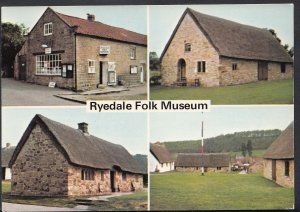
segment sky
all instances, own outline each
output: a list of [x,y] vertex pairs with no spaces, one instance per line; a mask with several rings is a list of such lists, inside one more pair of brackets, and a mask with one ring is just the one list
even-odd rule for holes
[[88,123],[88,130],[90,134],[113,143],[122,145],[132,154],[148,154],[147,131],[147,113],[87,113],[85,107],[79,107],[43,108],[18,108],[14,107],[10,108],[2,108],[2,148],[8,143],[11,143],[11,145],[16,146],[26,129],[32,119],[36,114],[40,114],[48,118],[77,129],[80,122],[84,122]]
[[[52,6],[51,8],[55,11],[64,14],[81,18],[86,19],[88,13],[95,15],[95,20],[110,25],[123,28],[140,33],[145,34],[147,33],[147,6]],[[21,24],[22,22],[27,27],[31,29],[42,15],[47,8],[48,7],[35,6],[37,7],[2,7],[2,22],[8,22]]]
[[152,112],[150,115],[150,142],[157,142],[191,140],[201,139],[201,122],[204,121],[204,138],[214,137],[219,135],[243,131],[277,129],[283,130],[294,120],[293,105],[281,106],[248,106],[213,106],[210,112],[202,113],[158,113]]
[[191,8],[199,12],[244,24],[262,28],[274,29],[278,36],[282,41],[283,44],[289,44],[290,47],[294,46],[293,12],[293,4],[252,4],[250,5],[232,4],[230,5],[185,5],[149,6],[149,13],[150,18],[149,23],[149,51],[155,51],[159,57],[177,24],[181,16],[187,7]]

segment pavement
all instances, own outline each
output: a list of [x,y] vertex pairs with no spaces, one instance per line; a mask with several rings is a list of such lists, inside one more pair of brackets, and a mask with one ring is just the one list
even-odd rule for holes
[[132,99],[139,98],[147,99],[147,85],[143,84],[138,86],[134,86],[129,88],[121,86],[113,87],[108,86],[93,90],[79,93],[69,90],[57,88],[50,88],[46,86],[38,85],[15,80],[12,78],[1,78],[2,106],[81,106],[86,103],[86,100],[109,100]]
[[109,195],[99,196],[95,196],[87,198],[88,200],[97,201],[109,201],[108,198],[122,196],[133,194],[135,193],[133,192],[115,192]]
[[73,208],[54,207],[41,206],[33,205],[18,204],[2,202],[2,211],[5,212],[16,212],[20,211],[24,212],[41,211],[88,211],[88,206],[79,205]]

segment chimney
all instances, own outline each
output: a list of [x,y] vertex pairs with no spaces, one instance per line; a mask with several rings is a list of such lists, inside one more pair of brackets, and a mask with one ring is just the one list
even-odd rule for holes
[[90,21],[95,21],[95,15],[87,13],[87,20]]
[[88,124],[84,122],[80,123],[78,123],[78,129],[84,133],[87,133],[88,135]]
[[10,143],[6,143],[6,146],[7,148],[11,146],[11,144]]

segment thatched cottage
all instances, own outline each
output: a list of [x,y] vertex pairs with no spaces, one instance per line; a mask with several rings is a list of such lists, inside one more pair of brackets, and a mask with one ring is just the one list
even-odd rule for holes
[[150,172],[163,172],[170,171],[174,170],[174,161],[171,156],[171,155],[164,145],[158,142],[156,143],[151,143],[150,146],[150,154],[151,152],[150,159],[151,164]]
[[272,180],[278,184],[282,186],[289,187],[294,187],[294,127],[292,122],[281,134],[269,147],[266,151],[264,155],[264,161],[263,174],[265,178]]
[[87,123],[78,123],[78,129],[75,129],[47,118],[41,115],[36,115],[32,120],[23,135],[15,151],[9,164],[12,170],[11,191],[11,195],[32,196],[72,196],[95,195],[118,191],[123,192],[138,190],[143,187],[143,174],[145,174],[134,159],[123,146],[114,144],[96,137],[88,133],[88,127]]
[[11,178],[11,169],[9,167],[9,161],[10,161],[12,156],[15,149],[15,146],[11,146],[11,144],[10,143],[6,143],[6,147],[2,148],[1,153],[1,157],[2,175],[2,180],[10,180]]
[[230,169],[230,155],[225,153],[179,153],[175,162],[175,170],[178,171],[198,171],[200,172],[202,167],[204,167],[204,172],[218,172],[229,171]]
[[95,20],[95,16],[91,14],[87,14],[87,19],[84,19],[59,13],[48,7],[28,35],[25,43],[20,51],[15,57],[14,74],[15,79],[43,85],[47,85],[51,82],[55,82],[57,87],[72,89],[77,91],[95,89],[100,86],[124,84],[129,85],[142,83],[146,81],[147,41],[147,36],[142,34],[127,30],[122,28],[111,26]]
[[204,87],[221,86],[246,83],[262,80],[277,80],[291,78],[293,77],[293,60],[282,46],[267,29],[262,29],[242,24],[197,12],[191,9],[187,8],[180,19],[161,55],[162,79],[162,84],[167,86],[176,85],[199,85]]

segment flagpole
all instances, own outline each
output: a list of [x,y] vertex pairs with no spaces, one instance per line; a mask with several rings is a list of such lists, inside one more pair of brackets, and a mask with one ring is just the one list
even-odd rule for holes
[[204,142],[203,127],[203,121],[202,119],[202,123],[201,136],[201,148],[202,162],[202,167],[201,170],[203,176],[204,174]]

